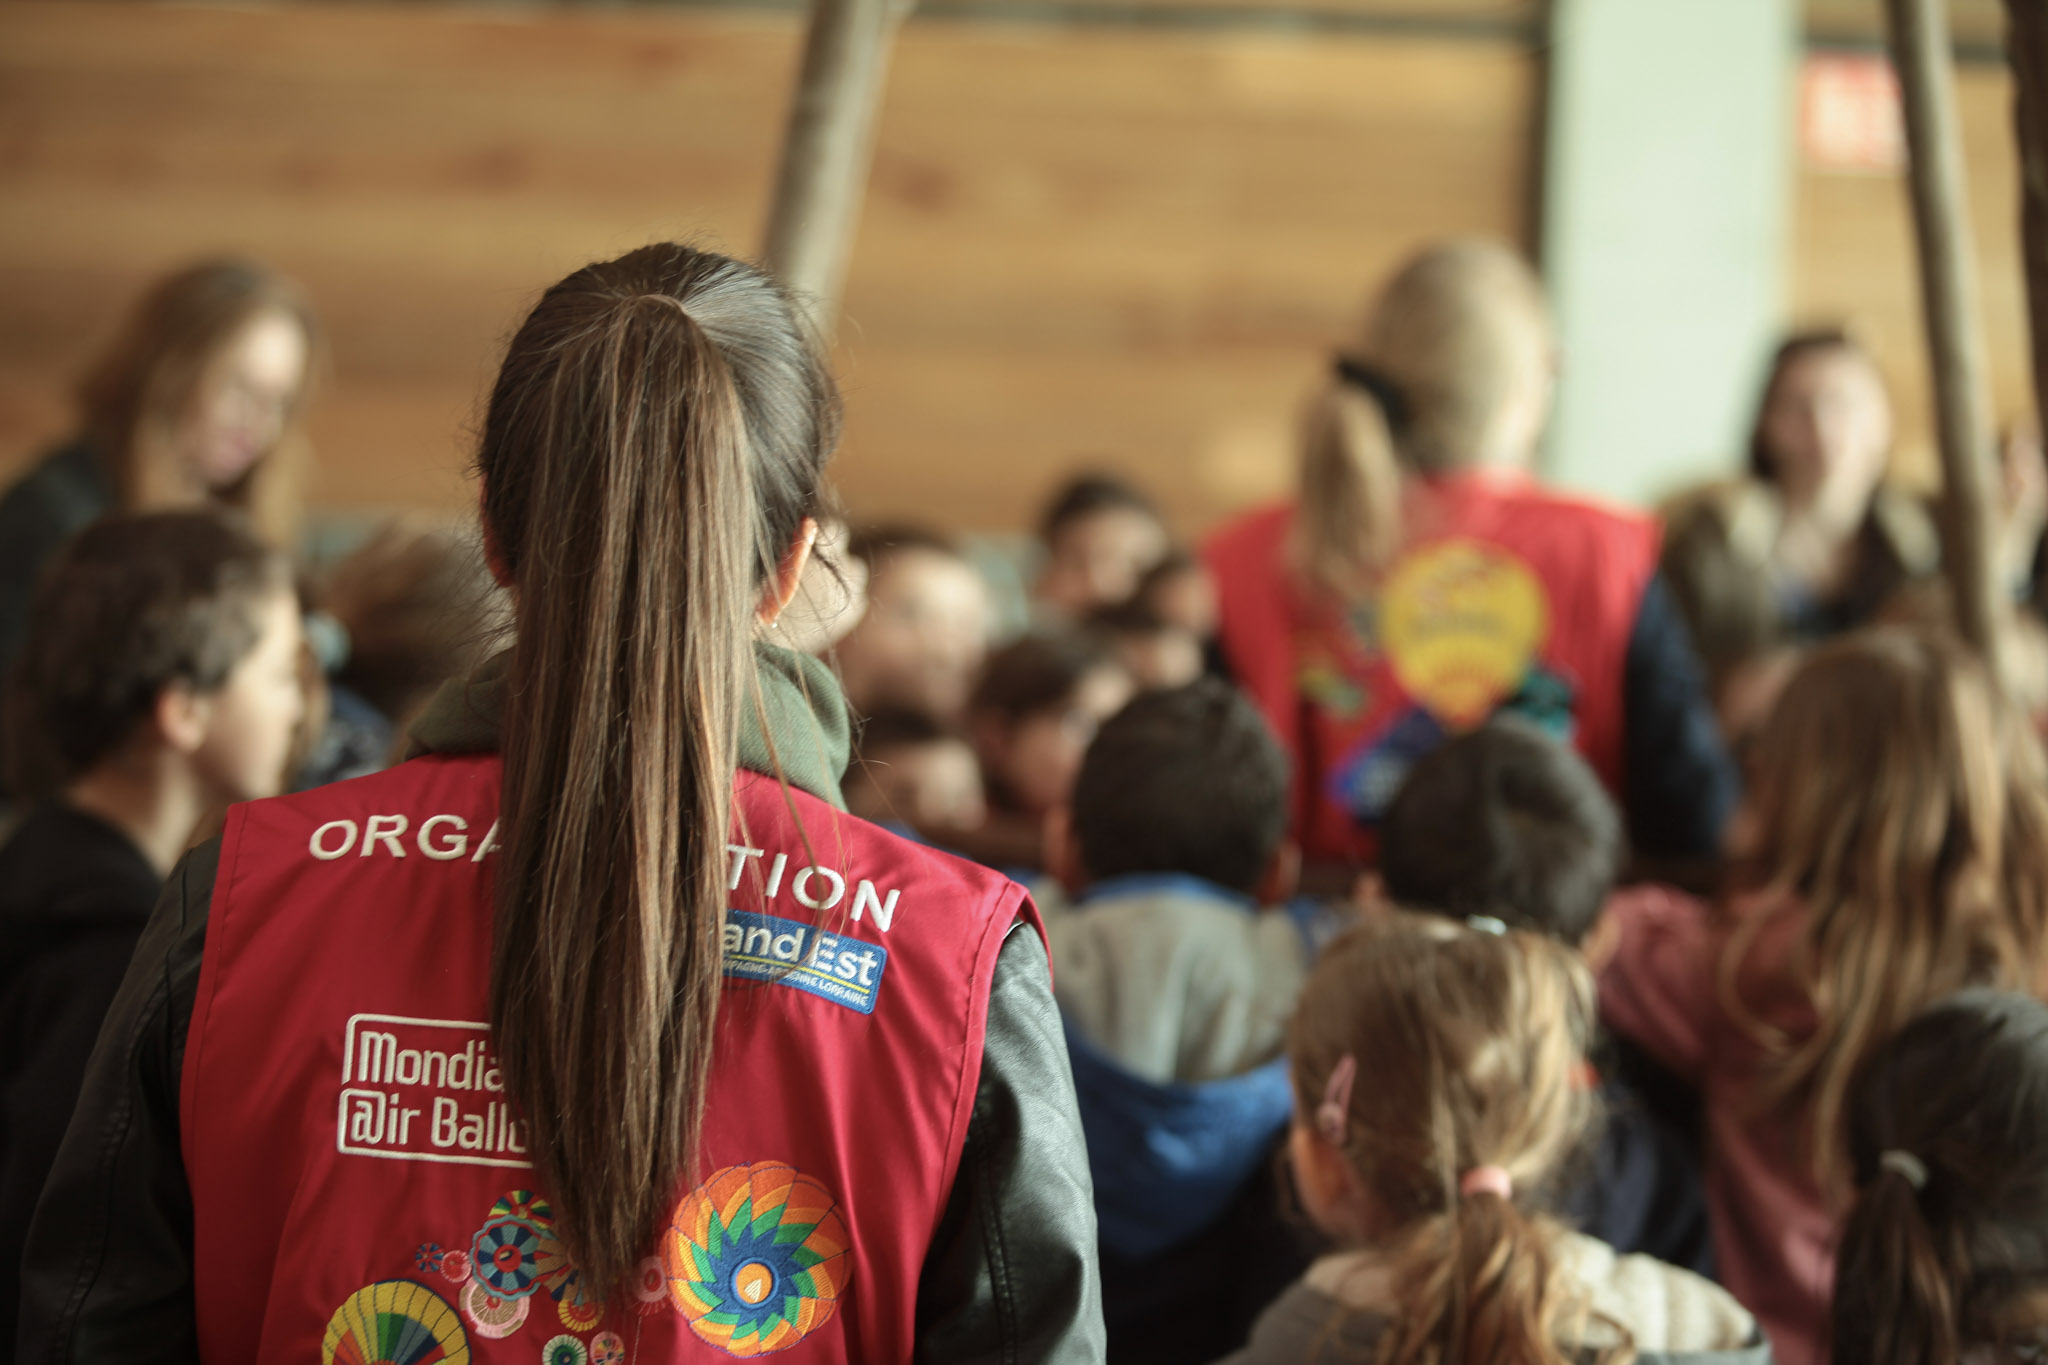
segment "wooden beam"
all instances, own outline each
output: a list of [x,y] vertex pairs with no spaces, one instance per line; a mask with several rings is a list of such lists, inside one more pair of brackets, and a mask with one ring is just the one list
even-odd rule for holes
[[2008,53],[2015,84],[2014,119],[2021,178],[2021,241],[2026,283],[2034,401],[2037,414],[2048,415],[2048,5],[2041,0],[2006,0],[2008,16]]
[[1909,177],[1944,490],[1944,563],[1952,591],[1957,624],[1965,640],[1988,660],[1998,660],[1997,640],[2003,609],[2003,586],[1996,581],[1995,522],[1990,509],[1992,421],[1959,134],[1945,0],[1886,0],[1893,59],[1899,75],[1910,156]]
[[911,6],[904,0],[814,0],[801,69],[792,103],[768,225],[764,256],[767,267],[812,304],[814,324],[828,341],[833,332],[847,265],[860,216],[872,153],[873,137],[894,31]]

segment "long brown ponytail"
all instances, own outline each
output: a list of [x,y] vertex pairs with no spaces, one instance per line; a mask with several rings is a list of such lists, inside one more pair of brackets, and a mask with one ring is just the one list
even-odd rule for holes
[[513,338],[489,403],[479,458],[487,532],[516,589],[517,640],[509,677],[490,1021],[509,1090],[531,1123],[533,1152],[567,1249],[596,1293],[614,1295],[650,1244],[658,1216],[693,1161],[717,1008],[731,787],[756,608],[764,585],[817,502],[823,463],[835,437],[836,392],[789,299],[762,273],[721,256],[663,244],[580,270],[546,292]]
[[[1591,977],[1575,954],[1543,936],[1516,931],[1485,933],[1439,917],[1399,913],[1351,932],[1326,949],[1304,993],[1289,1037],[1300,1112],[1317,1114],[1331,1074],[1345,1055],[1354,1059],[1360,1086],[1345,1113],[1342,1152],[1367,1192],[1371,1237],[1385,1252],[1392,1279],[1392,1317],[1381,1340],[1379,1365],[1568,1365],[1589,1313],[1582,1295],[1558,1263],[1563,1226],[1533,1209],[1585,1138],[1596,1104],[1580,1075],[1595,1010]],[[1460,1192],[1464,1174],[1495,1166],[1512,1179],[1512,1193]],[[1612,1364],[1633,1354],[1625,1346],[1602,1357]]]
[[1310,584],[1344,598],[1366,592],[1400,545],[1406,471],[1430,476],[1496,459],[1500,420],[1519,396],[1545,391],[1556,348],[1540,283],[1526,262],[1505,246],[1482,241],[1451,241],[1428,247],[1403,265],[1375,301],[1360,336],[1343,351],[1328,381],[1310,404],[1303,431],[1293,552],[1295,570]]
[[2048,1319],[2040,1297],[2048,1282],[2048,1007],[2026,995],[1977,989],[1950,996],[1912,1020],[1859,1067],[1850,1090],[1847,1141],[1858,1192],[1839,1244],[1832,1315],[1832,1358],[1839,1365],[1955,1365],[1981,1348],[2042,1346]]

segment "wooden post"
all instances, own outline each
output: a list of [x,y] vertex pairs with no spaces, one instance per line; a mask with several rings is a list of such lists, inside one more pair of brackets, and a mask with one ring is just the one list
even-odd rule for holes
[[1979,319],[1960,139],[1956,117],[1946,0],[1886,0],[1893,57],[1901,86],[1910,159],[1909,175],[1944,486],[1944,562],[1953,593],[1957,624],[1965,640],[1989,661],[1996,661],[2002,585],[1995,582],[1995,521],[1990,512],[1991,408]]
[[2033,388],[2037,414],[2048,420],[2048,5],[2041,0],[2007,0],[2009,59],[2015,83],[2015,131],[2021,171],[2021,229],[2031,339]]
[[814,0],[803,60],[791,108],[763,253],[769,269],[810,302],[820,335],[831,338],[871,160],[874,130],[893,32],[910,7],[901,0]]

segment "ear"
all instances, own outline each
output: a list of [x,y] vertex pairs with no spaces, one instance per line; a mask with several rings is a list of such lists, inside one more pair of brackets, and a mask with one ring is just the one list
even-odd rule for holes
[[1395,906],[1386,891],[1383,879],[1377,871],[1367,871],[1360,874],[1352,889],[1352,902],[1365,918],[1380,918],[1390,913]]
[[1065,890],[1070,897],[1078,899],[1086,889],[1090,880],[1081,859],[1079,845],[1073,829],[1071,806],[1062,802],[1049,811],[1045,818],[1045,869]]
[[159,692],[151,714],[151,721],[159,741],[174,752],[187,755],[197,752],[206,740],[212,717],[212,698],[196,693],[184,683],[175,683]]
[[1298,889],[1301,864],[1300,846],[1293,840],[1284,838],[1276,848],[1255,891],[1256,901],[1263,906],[1279,905],[1291,898]]
[[797,537],[778,565],[774,576],[764,592],[757,611],[757,619],[764,625],[774,625],[795,597],[819,533],[819,524],[814,518],[804,517],[800,524]]
[[1289,1158],[1303,1211],[1322,1232],[1341,1241],[1358,1239],[1361,1231],[1358,1209],[1363,1194],[1359,1178],[1344,1156],[1297,1114],[1289,1134]]

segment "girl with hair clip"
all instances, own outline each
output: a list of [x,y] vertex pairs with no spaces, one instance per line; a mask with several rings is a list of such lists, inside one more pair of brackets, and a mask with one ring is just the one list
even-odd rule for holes
[[1850,1092],[1846,1141],[1858,1196],[1841,1235],[1833,1308],[1833,1361],[1838,1365],[2022,1365],[2048,1358],[2048,1007],[2028,995],[1972,989],[1943,1000],[1913,1020],[1859,1068]]
[[486,410],[478,457],[486,544],[514,602],[514,644],[438,695],[411,729],[412,759],[382,773],[232,810],[224,832],[175,871],[117,998],[28,1240],[21,1343],[29,1359],[206,1360],[669,1362],[792,1351],[792,1360],[1098,1361],[1102,1348],[1090,1179],[1037,913],[1017,885],[846,815],[839,785],[849,743],[845,704],[823,663],[773,643],[810,559],[838,417],[837,391],[794,301],[759,269],[682,245],[652,245],[578,271],[546,291],[513,336]]
[[1586,1078],[1585,1050],[1594,1024],[1594,985],[1579,956],[1550,939],[1480,917],[1464,922],[1394,911],[1348,933],[1326,949],[1304,991],[1288,1038],[1297,1108],[1289,1148],[1305,1212],[1342,1249],[1321,1259],[1261,1317],[1248,1344],[1226,1365],[1557,1365],[1641,1362],[1759,1363],[1770,1358],[1755,1321],[1723,1291],[1698,1276],[1570,1231],[1545,1212],[1559,1181],[1586,1142],[1597,1104]]
[[1696,659],[1656,571],[1658,529],[1647,517],[1544,490],[1531,477],[1554,388],[1557,348],[1540,282],[1510,249],[1478,241],[1432,245],[1404,264],[1382,290],[1356,338],[1340,349],[1306,416],[1293,502],[1252,513],[1214,538],[1204,553],[1218,590],[1220,657],[1255,699],[1295,760],[1294,829],[1317,886],[1371,861],[1377,825],[1408,767],[1442,739],[1504,712],[1520,716],[1580,750],[1628,816],[1632,845],[1646,857],[1690,862],[1717,857],[1724,821],[1737,796],[1736,774],[1717,736]]
[[1973,984],[2040,993],[2048,989],[2048,798],[2038,742],[1997,695],[1980,663],[1939,637],[1895,627],[1846,637],[1817,649],[1794,674],[1757,743],[1747,806],[1736,820],[1729,894],[1718,908],[1654,887],[1619,895],[1610,908],[1615,950],[1601,976],[1603,1018],[1703,1092],[1709,1205],[1722,1281],[1764,1321],[1781,1360],[1803,1365],[1823,1359],[1836,1211],[1846,1190],[1840,1139],[1857,1068],[1924,1005]]
[[113,510],[145,512],[215,503],[242,512],[266,542],[289,551],[297,537],[301,481],[308,458],[300,420],[322,333],[300,287],[262,264],[237,258],[197,262],[158,280],[139,301],[110,345],[90,364],[77,389],[80,428],[74,439],[41,461],[0,497],[0,666],[18,652],[31,591],[43,563],[77,531]]

